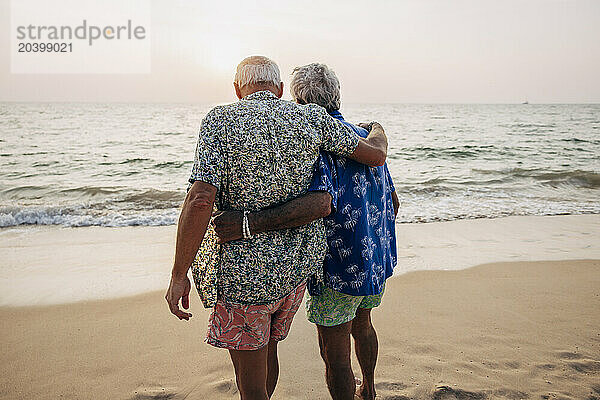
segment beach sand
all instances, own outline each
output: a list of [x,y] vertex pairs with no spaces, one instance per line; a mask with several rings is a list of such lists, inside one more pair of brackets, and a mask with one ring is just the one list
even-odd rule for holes
[[[409,272],[389,280],[382,306],[373,315],[381,346],[376,374],[378,399],[600,399],[600,260],[581,260],[523,261],[486,264],[463,270]],[[238,397],[228,353],[203,344],[209,311],[203,309],[195,292],[191,295],[191,311],[195,316],[188,322],[178,320],[168,312],[162,290],[128,297],[51,305],[0,308],[0,333],[2,340],[0,399],[234,399]],[[70,255],[74,261],[77,245],[87,254],[99,253],[99,258],[133,258],[136,253],[120,254],[124,243],[157,235],[153,228],[125,229],[54,229],[26,233],[37,240],[21,241],[12,254],[4,245],[14,239],[11,232],[3,234],[2,265],[16,268],[19,255],[45,248]],[[323,365],[319,355],[314,326],[307,322],[302,306],[288,337],[280,346],[281,376],[273,399],[327,399]],[[560,242],[565,252],[547,253],[547,258],[595,255],[599,244],[585,242],[585,238],[598,236],[598,216],[561,219],[569,222],[566,228],[542,233],[548,238],[565,233],[562,241],[539,243],[534,257],[543,258],[543,248],[553,248]],[[486,255],[494,252],[485,248],[486,231],[504,221],[492,220],[486,229],[477,226],[478,221],[461,221],[462,235],[452,232],[446,239],[459,245],[447,247],[449,252],[471,248],[473,260],[479,261],[478,248]],[[432,237],[452,225],[426,224],[416,227],[398,226],[399,237],[407,237],[423,260]],[[518,248],[507,238],[508,247],[501,254],[521,253],[521,258],[530,258],[527,248]],[[49,256],[42,260],[58,269],[66,258]],[[165,255],[149,261],[168,267],[170,256]],[[433,247],[430,262],[436,263],[444,251]],[[40,237],[48,237],[63,247],[40,243]],[[25,271],[35,259],[32,255],[21,262]],[[471,229],[482,242],[465,239]],[[493,234],[496,247],[502,248],[502,238]],[[28,290],[19,295],[27,305]],[[360,376],[358,365],[354,359],[354,372]],[[468,260],[469,254],[462,254],[460,260]],[[551,221],[548,216],[534,221]],[[18,298],[8,303],[19,304]]]

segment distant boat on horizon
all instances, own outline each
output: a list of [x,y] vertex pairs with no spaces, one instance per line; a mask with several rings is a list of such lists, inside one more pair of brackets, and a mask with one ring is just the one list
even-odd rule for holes
[[528,100],[526,100],[520,104],[525,104],[523,105],[528,104],[529,104]]

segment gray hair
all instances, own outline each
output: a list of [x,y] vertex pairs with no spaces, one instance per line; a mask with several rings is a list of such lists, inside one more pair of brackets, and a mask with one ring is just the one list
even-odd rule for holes
[[296,67],[293,71],[292,80],[290,86],[290,91],[294,100],[302,104],[314,103],[323,107],[329,111],[338,110],[340,107],[340,83],[334,71],[330,69],[327,65],[318,63],[313,63],[300,67]]
[[239,87],[258,84],[271,84],[275,86],[280,86],[281,81],[279,68],[275,62],[268,58],[263,56],[250,56],[241,61],[237,68],[234,81]]

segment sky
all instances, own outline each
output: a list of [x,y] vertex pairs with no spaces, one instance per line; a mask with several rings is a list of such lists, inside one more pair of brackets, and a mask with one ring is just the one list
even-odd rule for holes
[[526,100],[537,103],[600,103],[600,0],[433,0],[257,1],[151,0],[151,72],[143,74],[11,74],[10,69],[10,0],[0,1],[0,101],[171,102],[221,103],[235,100],[232,84],[236,64],[246,56],[256,54],[266,55],[278,63],[286,86],[293,67],[313,62],[324,62],[336,71],[342,87],[342,101],[352,103],[518,103]]

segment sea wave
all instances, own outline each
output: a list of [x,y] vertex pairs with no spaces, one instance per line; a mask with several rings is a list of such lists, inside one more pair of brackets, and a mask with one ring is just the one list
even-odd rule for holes
[[526,178],[531,179],[545,185],[556,187],[563,185],[570,185],[579,188],[586,188],[593,189],[600,188],[600,173],[593,171],[580,170],[564,171],[550,171],[542,169],[508,168],[510,169],[495,170],[473,169],[473,172],[486,175],[498,175],[503,177],[503,179]]
[[70,227],[99,226],[112,227],[135,226],[156,226],[173,225],[177,222],[178,209],[162,210],[154,210],[150,212],[113,212],[104,214],[92,213],[87,213],[83,207],[77,208],[70,207],[66,208],[56,207],[29,207],[24,209],[0,210],[0,227],[7,227],[25,225],[60,225]]
[[179,208],[185,196],[185,190],[173,191],[146,188],[142,189],[119,187],[82,186],[66,188],[28,185],[0,190],[0,211],[0,227],[23,225],[101,226],[170,225],[175,223]]
[[[489,190],[476,191],[472,189],[450,192],[445,188],[437,186],[426,190],[422,188],[414,190],[397,190],[401,202],[397,223],[417,223],[447,221],[462,219],[493,218],[524,215],[555,215],[600,214],[600,203],[591,198],[563,201],[523,194]],[[179,212],[179,207],[163,208],[149,207],[145,208],[132,203],[125,207],[109,203],[103,204],[62,207],[55,206],[47,207],[0,207],[0,227],[9,227],[23,225],[58,225],[70,227],[99,226],[113,227],[132,226],[159,226],[176,224]]]
[[0,198],[17,201],[22,200],[26,201],[37,198],[58,199],[78,199],[99,202],[105,201],[118,202],[130,202],[145,205],[159,206],[166,204],[170,206],[176,206],[182,202],[185,195],[185,190],[164,190],[152,188],[144,189],[138,189],[130,187],[120,186],[90,186],[58,187],[55,185],[22,185],[10,187],[0,187]]
[[156,208],[169,208],[176,207],[182,203],[185,195],[185,191],[168,191],[153,189],[145,190],[135,193],[129,194],[123,197],[119,202],[127,202],[134,203],[138,205],[155,207]]
[[492,145],[463,145],[461,146],[433,147],[427,146],[403,147],[396,151],[397,154],[391,154],[390,158],[403,158],[407,160],[438,159],[452,160],[457,159],[463,159],[476,158],[488,155],[503,155],[512,154],[510,147],[499,147]]

